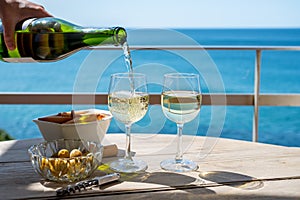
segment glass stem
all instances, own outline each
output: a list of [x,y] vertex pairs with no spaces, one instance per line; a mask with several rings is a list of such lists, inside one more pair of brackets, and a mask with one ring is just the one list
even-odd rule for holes
[[131,124],[125,124],[126,134],[126,142],[125,155],[125,159],[132,160],[131,153]]
[[182,145],[182,137],[183,125],[185,124],[181,123],[177,123],[177,153],[175,159],[177,163],[183,162],[182,161],[183,156]]

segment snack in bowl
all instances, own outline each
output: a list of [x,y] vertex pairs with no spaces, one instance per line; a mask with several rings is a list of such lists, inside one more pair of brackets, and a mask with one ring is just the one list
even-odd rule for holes
[[87,110],[82,110],[65,112],[61,112],[57,114],[54,114],[47,116],[40,117],[33,120],[37,125],[42,135],[45,140],[50,141],[58,139],[81,139],[89,141],[101,142],[105,135],[109,127],[112,117],[111,113],[106,110],[91,109]]
[[92,142],[81,140],[74,140],[61,139],[48,142],[43,142],[39,144],[31,146],[28,150],[33,167],[37,174],[41,175],[44,178],[52,181],[61,182],[70,182],[79,181],[84,179],[91,175],[97,168],[100,164],[102,160],[103,154],[103,147],[100,143]]

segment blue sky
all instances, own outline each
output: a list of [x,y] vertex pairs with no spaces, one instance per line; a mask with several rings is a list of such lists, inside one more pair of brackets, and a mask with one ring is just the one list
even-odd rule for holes
[[300,28],[300,0],[183,0],[179,1],[173,0],[110,0],[55,0],[35,0],[33,1],[44,5],[49,12],[56,16],[84,26],[121,26],[129,28],[176,28],[180,27],[215,28],[225,27],[227,28],[242,27],[246,28],[265,27],[295,27]]

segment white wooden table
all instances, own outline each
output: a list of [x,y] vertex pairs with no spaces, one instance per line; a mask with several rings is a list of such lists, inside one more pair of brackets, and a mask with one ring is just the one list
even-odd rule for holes
[[[172,173],[160,169],[160,161],[175,156],[175,136],[164,134],[144,134],[142,135],[133,135],[132,149],[136,152],[135,156],[145,160],[149,166],[145,173],[126,175],[122,174],[121,181],[98,188],[98,187],[67,196],[65,198],[84,199],[188,199],[300,199],[300,148],[293,148],[235,140],[188,136],[184,136],[184,146],[186,150],[184,157],[192,159],[199,164],[198,170],[188,173]],[[42,139],[32,139],[28,140],[17,140],[0,142],[0,199],[57,199],[55,190],[63,185],[43,180],[35,173],[31,165],[27,151],[31,145],[39,143]],[[118,144],[121,156],[125,143],[125,134],[107,134],[104,144]],[[96,171],[92,176],[98,176],[111,172],[105,165],[117,157],[111,157],[103,159],[102,171]]]

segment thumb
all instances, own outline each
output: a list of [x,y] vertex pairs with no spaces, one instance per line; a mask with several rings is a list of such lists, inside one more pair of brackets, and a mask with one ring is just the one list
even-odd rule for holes
[[10,50],[14,50],[16,48],[15,39],[15,29],[14,25],[16,24],[13,23],[9,23],[7,24],[3,24],[4,30],[4,40],[6,45],[9,51]]

